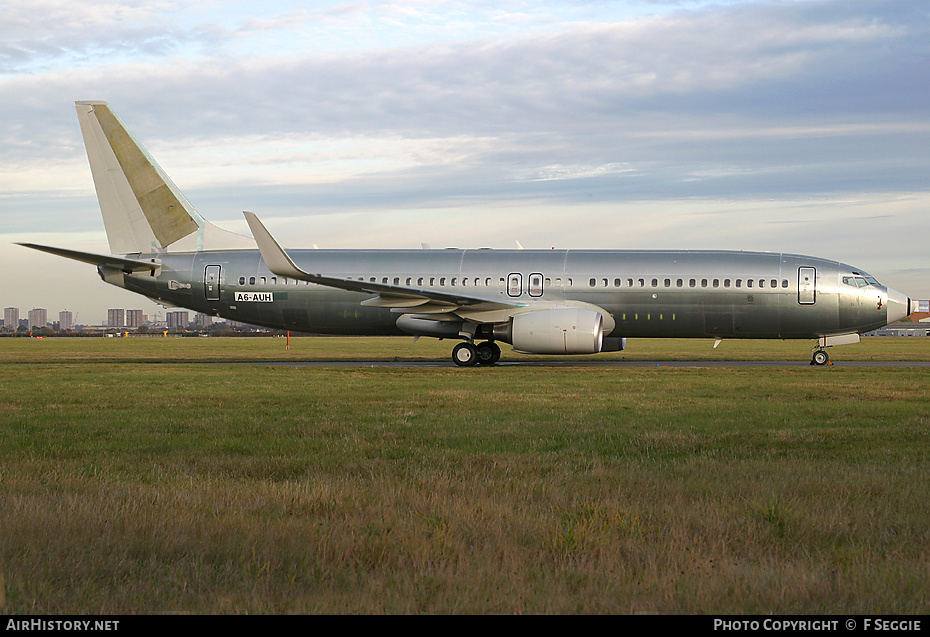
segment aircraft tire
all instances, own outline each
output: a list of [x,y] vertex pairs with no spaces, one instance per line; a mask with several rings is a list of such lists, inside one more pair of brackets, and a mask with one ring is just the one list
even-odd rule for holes
[[825,350],[819,350],[814,353],[812,359],[812,364],[820,366],[826,365],[829,360],[829,356]]
[[499,347],[492,341],[488,341],[483,343],[482,343],[476,347],[477,353],[477,362],[481,365],[493,365],[500,359],[501,351]]
[[476,365],[478,361],[478,357],[477,348],[471,343],[465,342],[459,344],[453,349],[452,358],[456,365],[464,367],[468,367]]

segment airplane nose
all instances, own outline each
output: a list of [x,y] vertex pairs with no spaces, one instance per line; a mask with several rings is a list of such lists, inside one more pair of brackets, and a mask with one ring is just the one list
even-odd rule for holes
[[901,320],[911,314],[911,307],[912,303],[910,298],[892,289],[888,288],[887,292],[888,296],[887,305],[887,322],[892,323]]

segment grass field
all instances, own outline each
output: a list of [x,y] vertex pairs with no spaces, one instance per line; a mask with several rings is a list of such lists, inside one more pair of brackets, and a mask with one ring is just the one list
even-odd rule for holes
[[[294,338],[289,352],[281,339],[7,339],[0,345],[0,613],[26,613],[928,613],[930,602],[930,368],[843,368],[841,360],[930,360],[930,339],[872,339],[833,351],[833,367],[748,368],[498,367],[485,369],[291,367],[195,364],[222,360],[447,360],[451,343],[405,339]],[[626,360],[673,358],[808,360],[807,342],[713,342],[631,341]],[[506,352],[504,360],[533,360]]]

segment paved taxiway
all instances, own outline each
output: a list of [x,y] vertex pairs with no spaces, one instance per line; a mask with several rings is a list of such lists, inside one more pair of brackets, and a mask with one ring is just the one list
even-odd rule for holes
[[[529,367],[579,367],[654,368],[710,368],[733,367],[816,367],[805,361],[500,361],[494,367],[524,366]],[[263,362],[219,363],[215,364],[233,364],[299,367],[373,367],[416,368],[425,367],[458,368],[452,361],[338,361],[280,362]],[[930,361],[839,361],[826,366],[858,368],[901,367],[905,368],[930,367]]]

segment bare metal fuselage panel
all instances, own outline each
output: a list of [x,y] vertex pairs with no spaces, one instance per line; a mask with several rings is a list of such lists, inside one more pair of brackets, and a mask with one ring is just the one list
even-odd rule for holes
[[[616,326],[611,335],[626,337],[813,338],[826,335],[865,332],[888,323],[889,290],[879,285],[856,287],[842,283],[844,278],[861,271],[835,261],[790,254],[712,251],[599,251],[449,250],[298,250],[289,252],[295,263],[308,272],[325,272],[329,276],[407,288],[426,288],[496,300],[521,302],[531,308],[534,304],[580,301],[601,307],[612,315]],[[399,314],[390,307],[370,307],[361,303],[378,295],[369,292],[341,290],[278,276],[267,269],[257,249],[138,256],[141,262],[157,256],[162,264],[158,273],[111,273],[104,279],[165,303],[251,324],[317,333],[389,335],[405,333],[395,325]]]

